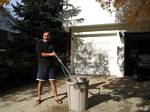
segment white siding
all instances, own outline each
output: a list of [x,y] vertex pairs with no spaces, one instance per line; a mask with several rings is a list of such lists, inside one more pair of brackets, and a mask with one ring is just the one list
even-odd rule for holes
[[[122,64],[123,58],[121,60],[118,55],[123,55],[123,52],[117,52],[117,48],[119,48],[123,47],[123,45],[120,40],[120,38],[117,33],[119,31],[116,31],[116,35],[110,36],[91,37],[79,37],[75,39],[74,44],[74,72],[77,74],[87,74],[106,75],[110,75],[123,76],[123,71],[120,70],[124,69],[119,67],[124,67],[119,65]],[[111,32],[106,32],[109,33]]]

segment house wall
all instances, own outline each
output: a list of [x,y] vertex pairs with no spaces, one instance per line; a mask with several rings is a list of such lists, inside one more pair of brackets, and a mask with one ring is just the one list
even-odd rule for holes
[[73,35],[74,40],[72,44],[73,44],[73,51],[72,55],[73,59],[73,64],[72,68],[74,73],[76,74],[89,75],[115,75],[120,77],[124,75],[123,63],[124,57],[123,58],[124,52],[124,46],[122,43],[118,34],[119,31],[107,31],[103,32],[91,32],[77,33]]
[[[133,76],[134,72],[133,65],[130,63],[134,61],[130,59],[131,52],[130,50],[135,48],[143,52],[144,53],[149,53],[150,44],[149,33],[149,29],[146,29],[141,27],[141,22],[140,24],[136,24],[136,26],[131,24],[120,24],[116,23],[118,24],[103,24],[91,25],[79,26],[71,27],[71,72],[78,74],[101,74],[99,75],[107,74],[121,76],[125,75],[129,76]],[[121,43],[120,39],[119,41],[119,36],[122,36],[120,35],[110,35],[111,30],[112,31],[117,31],[116,33],[120,31],[126,32],[126,35],[122,35],[123,38],[122,39],[124,44]],[[107,38],[108,40],[104,42],[103,37],[103,36]],[[93,35],[92,32],[99,32],[99,34],[94,33]],[[124,50],[124,46],[125,44],[125,53]],[[105,31],[108,33],[103,33]],[[93,49],[91,50],[86,50],[88,49]],[[103,53],[98,53],[101,51]],[[84,34],[84,33],[88,33],[89,34]],[[92,37],[96,37],[95,39]],[[97,39],[99,38],[100,40]],[[108,58],[103,58],[106,57]],[[101,57],[101,62],[100,60]],[[124,62],[125,59],[125,64]]]
[[14,33],[20,33],[20,31],[12,28],[15,26],[16,26],[16,21],[14,17],[3,7],[1,7],[0,12],[0,30],[1,30]]

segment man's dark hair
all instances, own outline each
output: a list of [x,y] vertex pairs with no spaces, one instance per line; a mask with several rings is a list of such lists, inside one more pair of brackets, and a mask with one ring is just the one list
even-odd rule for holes
[[50,37],[52,34],[52,32],[48,31],[43,31],[43,35],[45,33],[49,33]]

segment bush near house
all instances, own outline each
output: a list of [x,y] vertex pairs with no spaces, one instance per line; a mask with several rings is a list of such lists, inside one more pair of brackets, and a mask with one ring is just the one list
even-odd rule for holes
[[[4,46],[0,46],[0,89],[2,89],[13,86],[13,87],[31,82],[35,82],[36,81],[37,63],[37,55],[35,50],[36,44],[35,39],[20,35],[16,36],[16,34],[12,41],[9,40],[5,41],[3,45]],[[69,34],[67,33],[57,33],[57,35],[55,35],[55,41],[57,49],[58,56],[66,63],[69,61],[69,56],[65,54],[69,54],[69,48],[70,50],[69,41]],[[55,66],[57,75],[58,74],[63,75],[62,72],[60,65],[56,60]]]
[[12,41],[5,41],[5,45],[1,46],[0,55],[1,55],[0,60],[0,86],[1,90],[2,88],[14,86],[14,85],[24,83],[35,80],[36,68],[36,55],[34,49],[34,44],[30,42],[28,42],[28,40],[24,38],[14,38],[14,40]]

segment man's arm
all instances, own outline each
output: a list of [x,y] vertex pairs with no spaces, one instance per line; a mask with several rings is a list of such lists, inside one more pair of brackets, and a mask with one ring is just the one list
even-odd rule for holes
[[41,52],[41,56],[43,57],[56,56],[56,53],[54,51],[50,53],[48,52]]

